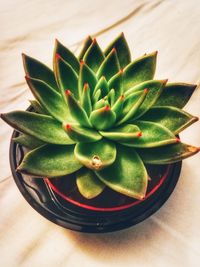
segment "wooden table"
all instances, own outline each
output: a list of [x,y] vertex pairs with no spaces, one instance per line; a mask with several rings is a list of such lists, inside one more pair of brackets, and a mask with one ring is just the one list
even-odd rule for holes
[[[159,1],[131,0],[67,0],[31,1],[19,0],[1,1],[0,18],[0,57],[0,70],[1,91],[0,104],[1,112],[7,112],[16,109],[24,109],[29,105],[28,100],[32,98],[25,82],[21,56],[21,51],[31,55],[50,65],[55,37],[76,52],[80,49],[83,39],[89,34],[96,36],[100,44],[104,46],[122,31],[126,34],[134,58],[148,52],[159,50],[158,59],[157,78],[169,78],[169,81],[180,81],[194,83],[199,83],[200,73],[200,1],[196,0]],[[8,156],[9,142],[12,129],[1,121],[0,128],[0,267],[53,267],[57,266],[82,267],[102,267],[106,266],[147,267],[191,267],[200,266],[200,159],[199,155],[184,161],[180,180],[174,192],[168,201],[159,211],[144,222],[127,230],[108,234],[82,234],[63,229],[48,221],[33,210],[20,194],[12,178],[9,165]],[[184,132],[180,137],[186,142],[200,146],[200,124],[196,123]],[[198,87],[185,109],[198,117],[200,114],[200,91]]]

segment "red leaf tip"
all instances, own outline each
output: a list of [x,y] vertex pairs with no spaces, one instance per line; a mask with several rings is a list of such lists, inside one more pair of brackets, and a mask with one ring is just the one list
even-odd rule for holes
[[66,124],[66,130],[69,130],[67,131],[71,130],[71,125],[70,124]]
[[83,61],[81,58],[80,63],[81,66],[84,65],[84,59]]
[[123,95],[121,95],[120,98],[122,100],[124,100],[125,96]]
[[108,105],[104,107],[105,111],[109,111],[110,110],[110,106]]
[[68,88],[65,92],[66,96],[69,96],[71,92],[70,91]]
[[56,52],[55,57],[57,60],[61,59],[61,56],[57,53]]
[[95,37],[93,40],[93,44],[97,43],[97,41]]
[[122,67],[119,71],[120,74],[123,74],[124,73],[124,69]]
[[178,138],[176,138],[176,143],[179,143],[180,141],[180,139]]
[[87,83],[85,83],[84,86],[83,90],[85,91],[89,88],[89,84]]
[[142,132],[140,132],[142,131],[138,132],[137,136],[140,137],[142,136]]
[[169,79],[165,79],[164,81],[164,85],[167,84],[168,80]]
[[111,52],[114,53],[116,53],[116,48],[114,48],[116,47],[112,48]]
[[148,87],[147,89],[146,87],[144,90],[144,94],[145,92],[147,94],[149,91]]
[[25,78],[26,80],[30,80],[30,75],[29,77],[26,73]]

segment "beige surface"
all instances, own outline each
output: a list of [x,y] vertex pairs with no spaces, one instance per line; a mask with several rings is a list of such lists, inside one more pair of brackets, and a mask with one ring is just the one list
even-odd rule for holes
[[[24,81],[21,57],[22,51],[51,65],[51,59],[54,37],[59,39],[74,51],[79,49],[85,36],[91,34],[98,37],[98,41],[104,46],[121,31],[125,33],[133,53],[133,57],[155,50],[159,50],[157,78],[167,78],[171,81],[182,81],[194,83],[199,83],[200,75],[200,1],[196,0],[169,1],[107,0],[56,0],[42,1],[9,0],[0,2],[0,78],[1,84],[0,95],[0,108],[3,113],[17,108],[25,109],[31,96]],[[180,180],[173,194],[165,205],[154,215],[143,223],[126,230],[110,234],[94,235],[75,233],[61,228],[49,222],[38,214],[28,205],[19,192],[10,175],[8,156],[9,139],[12,131],[8,126],[0,121],[0,267],[53,267],[57,266],[82,267],[102,267],[106,266],[147,267],[195,267],[200,266],[200,179],[199,171],[200,161],[199,155],[184,161]],[[200,124],[196,123],[182,134],[181,138],[186,142],[200,146]],[[200,116],[200,91],[198,87],[186,109],[196,116]]]

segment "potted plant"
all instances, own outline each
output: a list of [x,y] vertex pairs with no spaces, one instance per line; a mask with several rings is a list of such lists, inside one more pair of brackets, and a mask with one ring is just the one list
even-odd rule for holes
[[199,152],[199,148],[181,142],[178,135],[181,131],[199,119],[182,110],[195,89],[195,85],[180,83],[167,83],[167,80],[154,80],[157,52],[146,54],[132,61],[130,52],[124,34],[120,34],[103,52],[95,39],[88,37],[85,42],[78,58],[68,49],[56,40],[53,59],[53,71],[37,60],[23,54],[23,60],[27,83],[35,98],[31,103],[31,107],[26,111],[15,111],[1,115],[2,119],[15,128],[10,148],[10,161],[14,178],[20,190],[31,205],[44,216],[60,225],[74,230],[90,232],[105,232],[124,228],[137,223],[151,215],[166,201],[175,186],[179,176],[182,160]]

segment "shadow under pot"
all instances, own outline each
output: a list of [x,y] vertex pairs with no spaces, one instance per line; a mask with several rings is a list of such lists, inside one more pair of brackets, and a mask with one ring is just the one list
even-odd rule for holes
[[[10,149],[10,161],[12,173],[15,181],[20,191],[29,204],[40,214],[49,220],[65,228],[77,231],[95,233],[109,232],[123,229],[134,225],[144,220],[157,211],[168,198],[172,192],[179,178],[182,162],[166,165],[146,165],[149,176],[153,178],[149,182],[146,197],[142,200],[137,200],[115,192],[107,188],[97,197],[89,200],[85,198],[80,194],[76,185],[74,174],[52,179],[44,178],[36,178],[16,172],[16,169],[22,160],[26,152],[26,148],[14,143],[11,138]],[[12,138],[19,136],[18,132],[14,130]]]

